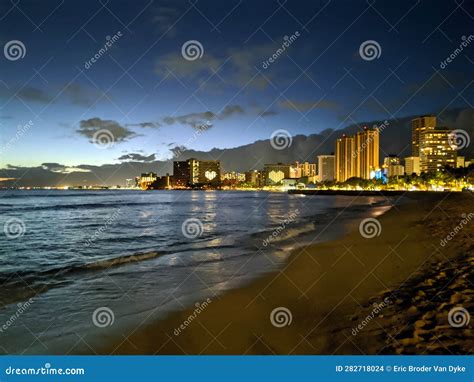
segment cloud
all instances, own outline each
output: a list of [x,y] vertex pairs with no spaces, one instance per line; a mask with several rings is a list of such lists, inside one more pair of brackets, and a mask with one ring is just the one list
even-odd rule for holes
[[261,117],[265,117],[277,115],[278,113],[275,111],[269,110],[267,111],[263,111],[259,112],[259,116]]
[[253,101],[250,104],[251,107],[254,113],[255,111],[256,115],[263,118],[272,116],[277,115],[278,115],[278,112],[273,110],[267,110],[260,106],[257,102]]
[[203,43],[204,53],[202,57],[196,60],[190,61],[183,58],[180,49],[162,56],[157,60],[155,69],[156,73],[170,80],[176,77],[179,78],[199,79],[200,87],[208,86],[212,86],[211,79],[216,79],[215,73],[219,71],[221,79],[227,84],[239,87],[251,87],[262,90],[268,86],[272,78],[275,77],[275,71],[283,69],[272,68],[272,71],[266,71],[265,75],[259,74],[263,62],[275,53],[277,49],[282,47],[276,42],[266,44],[227,49],[223,52],[222,56],[218,57],[206,50],[206,45]]
[[81,106],[88,107],[92,106],[97,99],[102,95],[98,92],[91,89],[86,88],[76,83],[72,83],[68,85],[63,89],[63,94],[66,95],[73,104]]
[[205,126],[210,125],[210,121],[215,120],[216,116],[213,112],[209,111],[204,112],[196,113],[191,113],[179,116],[168,116],[163,118],[163,122],[168,125],[177,124],[188,125],[195,129],[199,129]]
[[123,155],[122,156],[118,158],[118,160],[123,161],[129,161],[146,162],[152,162],[156,160],[156,158],[155,154],[150,154],[152,155],[147,156],[137,153],[131,153]]
[[226,105],[223,110],[219,113],[218,118],[221,119],[225,119],[230,117],[235,114],[244,114],[244,111],[242,107],[238,105]]
[[43,163],[41,166],[43,170],[49,171],[54,173],[67,174],[75,172],[89,172],[89,170],[80,168],[73,166],[68,166],[62,165],[58,163]]
[[24,101],[29,102],[48,103],[53,101],[53,97],[51,96],[41,89],[33,87],[23,87],[25,88],[15,89],[11,88],[7,91],[3,91],[0,95],[5,97],[10,97],[14,95]]
[[112,135],[115,142],[123,142],[128,140],[138,135],[134,132],[121,125],[117,122],[112,120],[103,120],[98,117],[80,121],[80,127],[76,132],[83,136],[87,137],[92,143],[95,134],[99,132],[100,130],[104,130],[108,132]]
[[183,153],[188,151],[189,150],[186,146],[182,145],[178,145],[174,147],[170,149],[170,150],[172,154],[172,158],[175,159],[179,158]]
[[328,100],[312,101],[303,101],[289,100],[279,101],[279,106],[285,109],[295,110],[300,112],[307,111],[315,109],[323,109],[336,110],[341,106],[337,102]]
[[245,114],[244,109],[239,105],[226,105],[223,110],[217,113],[210,111],[191,113],[183,115],[177,116],[168,116],[163,118],[163,123],[168,125],[179,124],[191,126],[193,128],[198,130],[207,129],[213,126],[211,122],[217,119],[222,120],[232,117],[234,115]]
[[163,126],[158,122],[139,122],[141,123],[128,124],[125,126],[132,126],[144,128],[157,128]]
[[[160,33],[166,33],[165,36],[168,37],[175,37],[177,30],[175,25],[177,21],[183,14],[183,10],[176,7],[176,4],[180,1],[176,0],[170,0],[168,4],[161,2],[161,4],[154,7],[151,12],[153,15],[152,22],[156,24]],[[182,8],[186,7],[187,3],[183,1]]]
[[101,97],[101,93],[94,89],[82,86],[77,83],[72,83],[61,87],[50,89],[44,89],[30,86],[21,88],[21,87],[0,88],[0,98],[7,98],[16,97],[25,102],[34,102],[46,104],[55,103],[59,100],[65,100],[75,105],[86,107],[90,107],[95,101]]

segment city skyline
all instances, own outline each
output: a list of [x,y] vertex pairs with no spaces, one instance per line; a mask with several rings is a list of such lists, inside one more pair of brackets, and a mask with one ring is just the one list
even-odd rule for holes
[[[466,131],[438,126],[436,116],[424,115],[411,120],[411,155],[403,158],[395,154],[385,154],[382,164],[380,160],[380,135],[389,125],[388,121],[371,128],[365,126],[352,136],[344,134],[335,140],[335,152],[330,154],[317,155],[313,164],[309,159],[302,162],[296,161],[289,163],[265,163],[262,169],[253,169],[242,172],[224,171],[219,160],[200,160],[192,157],[185,160],[173,161],[173,173],[160,176],[154,172],[143,173],[135,178],[134,185],[131,178],[127,180],[127,188],[150,189],[279,189],[283,190],[311,188],[328,189],[353,189],[363,190],[362,182],[366,181],[365,188],[380,190],[382,185],[389,185],[389,190],[421,190],[413,183],[424,183],[420,189],[437,191],[473,189],[468,174],[472,164],[470,159],[458,154],[458,150],[464,149],[470,142]],[[282,150],[292,145],[292,138],[286,130],[281,130],[274,134],[269,144],[276,150]],[[434,183],[426,183],[427,177],[433,177],[441,172],[452,176]],[[401,183],[397,180],[406,176],[412,179]],[[413,177],[422,177],[414,182]],[[461,169],[463,174],[455,169]]]

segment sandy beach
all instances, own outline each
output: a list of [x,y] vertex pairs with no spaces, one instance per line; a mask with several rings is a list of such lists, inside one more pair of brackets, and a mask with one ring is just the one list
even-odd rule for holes
[[198,309],[190,309],[172,314],[164,320],[156,322],[145,322],[113,343],[104,345],[101,354],[472,354],[472,324],[468,312],[473,312],[474,206],[472,194],[453,194],[441,193],[437,195],[413,195],[408,202],[394,206],[378,219],[381,228],[379,236],[364,238],[356,227],[353,232],[338,240],[304,247],[294,251],[285,266],[278,272],[266,275],[247,286],[227,293],[220,297],[203,302]]

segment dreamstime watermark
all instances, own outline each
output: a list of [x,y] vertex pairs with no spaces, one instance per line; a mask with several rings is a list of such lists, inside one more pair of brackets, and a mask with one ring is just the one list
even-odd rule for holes
[[92,142],[96,148],[102,149],[106,149],[112,147],[115,143],[115,138],[113,134],[110,130],[106,129],[100,129],[94,133],[92,138]]
[[283,129],[281,129],[274,131],[271,135],[270,139],[270,143],[273,148],[277,150],[282,150],[290,147],[292,143],[292,137],[290,133],[288,131]]
[[371,61],[380,58],[382,51],[382,49],[380,45],[377,41],[373,40],[367,40],[363,42],[362,42],[359,48],[359,53],[362,59],[366,61]]
[[34,301],[31,297],[30,299],[23,303],[18,303],[17,305],[17,309],[15,313],[7,319],[7,321],[1,326],[0,327],[0,333],[2,333],[9,329],[29,307],[33,304]]
[[451,326],[455,328],[459,328],[461,327],[468,326],[470,321],[470,315],[468,311],[463,307],[454,307],[449,311],[448,316],[448,321]]
[[6,152],[12,148],[27,132],[33,125],[33,124],[32,120],[29,120],[26,124],[22,125],[18,125],[17,130],[17,131],[13,137],[5,144],[0,147],[0,155]]
[[174,329],[174,335],[177,336],[189,326],[195,318],[207,308],[212,301],[209,297],[206,300],[201,303],[198,302],[194,304],[196,308],[192,311],[194,312],[188,316],[179,326],[179,327]]
[[279,236],[284,229],[290,224],[295,221],[300,212],[297,208],[296,210],[288,215],[281,223],[268,237],[263,240],[262,244],[265,248],[266,247]]
[[362,237],[369,239],[373,238],[377,236],[380,236],[382,229],[381,223],[376,219],[374,218],[365,218],[367,219],[363,219],[359,225],[359,231]]
[[205,121],[207,122],[196,127],[194,132],[191,138],[188,139],[182,146],[175,148],[173,152],[174,158],[178,158],[186,151],[188,146],[195,142],[202,134],[210,128],[212,127],[212,123],[209,121]]
[[103,56],[123,35],[121,31],[118,31],[117,33],[112,36],[106,36],[106,41],[102,48],[99,49],[96,54],[87,61],[84,65],[85,69],[87,70]]
[[273,309],[271,313],[270,314],[270,321],[272,325],[278,328],[280,328],[291,325],[293,317],[291,312],[288,308],[284,307],[278,307],[274,309]]
[[461,40],[463,41],[459,44],[459,45],[444,61],[440,62],[440,67],[441,69],[445,69],[448,65],[450,63],[460,55],[464,49],[465,48],[473,41],[474,41],[474,35],[470,35],[468,36],[462,36]]
[[4,232],[7,238],[10,239],[16,239],[21,237],[25,234],[26,230],[26,226],[23,220],[22,220],[18,218],[9,218],[4,224]]
[[203,224],[199,219],[195,218],[187,218],[182,224],[182,232],[184,236],[190,239],[194,239],[202,235],[204,230],[204,228]]
[[[352,158],[356,158],[358,154],[362,152],[367,148],[369,144],[373,142],[374,138],[374,135],[369,135],[369,136],[361,145],[357,147],[357,150],[353,150],[352,153]],[[374,124],[373,129],[378,131],[379,134],[383,132],[385,128],[389,126],[390,124],[386,119],[382,124],[378,125]]]
[[50,363],[45,363],[44,367],[37,368],[31,367],[27,367],[29,368],[23,367],[19,368],[10,366],[5,369],[5,374],[8,375],[85,375],[85,368],[53,368]]
[[194,40],[188,40],[182,45],[181,49],[181,53],[184,59],[188,61],[194,61],[203,57],[204,52],[204,48],[200,41]]
[[100,328],[104,328],[110,326],[112,326],[115,320],[115,316],[113,311],[109,308],[104,306],[105,307],[100,307],[95,310],[92,315],[92,321],[95,326]]
[[462,219],[459,223],[459,224],[455,226],[451,232],[444,238],[440,241],[440,245],[443,247],[457,235],[464,227],[468,223],[474,218],[474,213],[470,212],[472,213],[467,214],[463,214],[461,215]]
[[286,50],[287,47],[288,49],[291,45],[300,35],[299,31],[295,31],[291,36],[284,36],[283,40],[284,40],[280,47],[274,52],[272,56],[270,56],[267,60],[262,63],[262,69],[266,69],[280,57]]
[[456,130],[451,131],[448,136],[448,144],[453,148],[456,150],[460,150],[466,148],[470,145],[470,136],[468,132],[464,130],[460,129],[456,129]]
[[354,328],[352,330],[352,335],[355,336],[362,330],[377,316],[378,316],[382,309],[386,308],[391,302],[389,298],[387,297],[380,303],[373,303],[373,308],[371,312]]
[[26,48],[23,42],[19,40],[12,40],[8,42],[7,42],[4,47],[4,54],[5,58],[11,61],[15,61],[24,58],[26,54]]
[[114,224],[119,217],[121,213],[121,209],[119,208],[111,215],[101,227],[97,229],[91,237],[84,242],[84,246],[86,247],[90,247],[109,227],[110,225]]

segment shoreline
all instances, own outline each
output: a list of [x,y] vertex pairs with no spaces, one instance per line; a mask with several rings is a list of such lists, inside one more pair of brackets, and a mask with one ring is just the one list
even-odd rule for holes
[[188,191],[211,192],[219,191],[220,192],[271,192],[292,194],[313,195],[320,195],[335,196],[339,195],[346,196],[399,196],[407,194],[426,196],[431,195],[454,194],[466,192],[460,190],[438,191],[412,190],[368,190],[334,189],[293,189],[271,188],[211,188],[207,189],[199,188],[180,188],[158,189],[119,188],[113,188],[105,186],[102,188],[64,188],[60,187],[56,188],[43,188],[39,187],[23,188],[0,188],[0,191],[78,191],[82,192],[93,191],[99,191],[103,192],[110,191],[135,191],[139,192],[162,191]]
[[461,191],[424,191],[418,190],[414,191],[402,190],[342,190],[316,189],[303,189],[301,190],[289,190],[288,193],[297,195],[298,194],[312,196],[334,196],[338,195],[353,196],[395,196],[410,195],[413,197],[434,196],[442,194],[454,194],[461,193]]
[[[99,354],[395,354],[409,354],[419,352],[448,354],[466,350],[466,329],[447,326],[448,307],[452,308],[461,303],[472,310],[471,291],[465,283],[466,275],[455,273],[457,286],[455,297],[448,296],[437,304],[430,302],[420,310],[422,296],[433,294],[434,298],[443,291],[447,280],[446,263],[454,273],[458,268],[468,273],[472,257],[466,257],[466,247],[472,253],[472,244],[469,240],[473,225],[465,227],[456,240],[443,247],[433,237],[445,237],[462,213],[467,213],[471,196],[466,194],[442,194],[434,195],[410,196],[411,203],[396,205],[378,219],[382,228],[380,236],[370,239],[364,238],[356,231],[339,239],[303,247],[293,251],[283,269],[260,277],[246,286],[227,292],[216,298],[196,315],[196,309],[188,309],[170,314],[167,318],[138,327],[113,343],[105,344]],[[428,328],[449,332],[450,338],[459,338],[448,346],[428,346]],[[276,308],[289,312],[290,325],[279,327],[272,324],[270,317]],[[174,331],[186,322],[185,328],[176,335]],[[375,316],[364,325],[360,324],[370,315]],[[360,325],[361,329],[354,335],[352,330]]]

